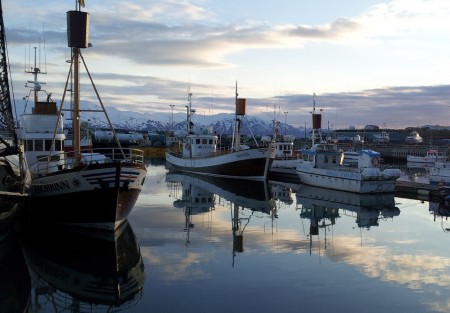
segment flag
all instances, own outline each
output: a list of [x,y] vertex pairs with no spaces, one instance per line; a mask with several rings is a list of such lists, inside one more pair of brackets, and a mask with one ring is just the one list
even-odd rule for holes
[[85,6],[85,1],[83,0],[78,0],[80,5],[82,5],[80,6],[84,8]]

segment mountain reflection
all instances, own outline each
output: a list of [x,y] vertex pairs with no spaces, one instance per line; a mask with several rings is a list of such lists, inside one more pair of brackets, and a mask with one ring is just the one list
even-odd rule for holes
[[76,312],[91,312],[94,307],[96,312],[100,310],[109,311],[114,309],[133,306],[140,300],[145,279],[144,265],[139,246],[130,224],[127,221],[113,232],[109,232],[57,226],[51,229],[39,229],[32,226],[24,229],[22,246],[24,255],[32,277],[32,288],[34,297],[31,304],[35,310],[44,305],[58,308],[58,312],[66,310]]

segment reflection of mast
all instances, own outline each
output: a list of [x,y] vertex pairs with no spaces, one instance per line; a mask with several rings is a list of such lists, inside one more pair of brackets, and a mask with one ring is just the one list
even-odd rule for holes
[[[192,221],[192,216],[209,212],[213,210],[215,204],[214,193],[195,185],[192,180],[191,180],[181,182],[182,190],[182,194],[181,199],[178,199],[173,202],[174,207],[182,208],[185,214],[184,230],[186,233],[186,246],[190,245],[190,229],[195,227]],[[174,187],[174,194],[177,193]]]
[[[326,238],[326,231],[327,227],[335,224],[336,220],[339,216],[339,211],[338,209],[322,207],[323,206],[316,206],[314,205],[310,208],[302,207],[300,215],[302,219],[310,219],[310,228],[308,236],[310,241],[310,256],[312,253],[312,236],[316,235],[317,237],[319,234],[319,228],[325,228],[325,250],[327,246]],[[330,221],[327,224],[326,220]],[[322,221],[322,223],[319,222]]]
[[[243,244],[243,233],[246,226],[249,222],[251,216],[245,218],[239,217],[239,210],[240,206],[235,204],[231,203],[232,211],[232,220],[233,242],[233,268],[234,266],[234,257],[236,256],[235,252],[242,252],[244,251]],[[242,227],[242,221],[246,221],[245,225]],[[253,210],[251,215],[253,215],[254,211]]]

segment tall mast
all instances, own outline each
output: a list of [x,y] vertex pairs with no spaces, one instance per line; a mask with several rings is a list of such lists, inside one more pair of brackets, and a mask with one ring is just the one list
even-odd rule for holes
[[313,103],[312,120],[312,126],[313,124],[312,131],[312,146],[314,146],[315,134],[315,120],[314,122],[315,114],[315,92],[313,95]]
[[234,146],[235,150],[239,150],[240,148],[240,127],[241,129],[240,121],[240,117],[238,111],[238,97],[237,82],[236,80],[235,93],[235,102],[236,106],[235,119],[235,134]]
[[73,77],[74,81],[73,86],[74,91],[73,95],[72,120],[73,143],[76,163],[80,160],[80,139],[80,95],[80,73],[79,68],[81,48],[88,48],[89,18],[89,13],[80,11],[80,6],[84,6],[84,1],[79,1],[80,5],[76,11],[71,11],[67,12],[68,43],[68,46],[72,48],[72,55]]

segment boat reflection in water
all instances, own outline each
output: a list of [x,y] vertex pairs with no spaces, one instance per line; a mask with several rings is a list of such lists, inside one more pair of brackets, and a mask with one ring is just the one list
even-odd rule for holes
[[394,193],[361,194],[320,188],[302,185],[297,192],[297,204],[301,205],[300,218],[310,220],[310,232],[309,230],[310,243],[313,235],[319,235],[319,229],[322,228],[326,230],[328,226],[332,226],[341,215],[356,216],[356,222],[359,228],[365,228],[369,229],[374,226],[379,226],[379,220],[382,219],[392,218],[399,215],[400,211],[395,205]]
[[429,211],[434,217],[434,221],[436,221],[440,220],[441,227],[444,232],[450,232],[450,222],[448,219],[450,216],[450,196],[446,196],[443,201],[438,202],[434,202],[430,201],[429,204]]
[[291,184],[279,182],[269,181],[273,198],[276,201],[281,204],[290,205],[294,202],[292,195],[293,190],[296,188],[292,188]]
[[136,237],[129,223],[126,221],[113,232],[89,231],[79,228],[56,228],[44,230],[30,227],[24,231],[23,250],[31,275],[34,298],[31,305],[37,307],[49,306],[59,312],[66,310],[79,312],[108,311],[132,307],[141,300],[145,277],[144,264]]
[[181,197],[174,202],[174,206],[180,208],[184,208],[186,218],[185,229],[187,233],[186,239],[189,244],[189,230],[194,227],[191,219],[193,215],[205,213],[212,211],[216,205],[220,205],[224,207],[229,206],[232,214],[233,246],[233,257],[235,256],[234,252],[243,252],[243,233],[246,225],[249,223],[251,216],[258,212],[272,219],[277,218],[275,201],[271,198],[271,191],[267,182],[259,180],[240,180],[198,175],[176,171],[170,171],[166,176],[166,181],[182,188]]
[[8,229],[2,225],[2,221],[0,221],[1,228],[0,239],[0,276],[1,280],[0,287],[0,312],[28,312],[30,297],[31,282],[28,268],[23,255],[18,234],[12,227]]

